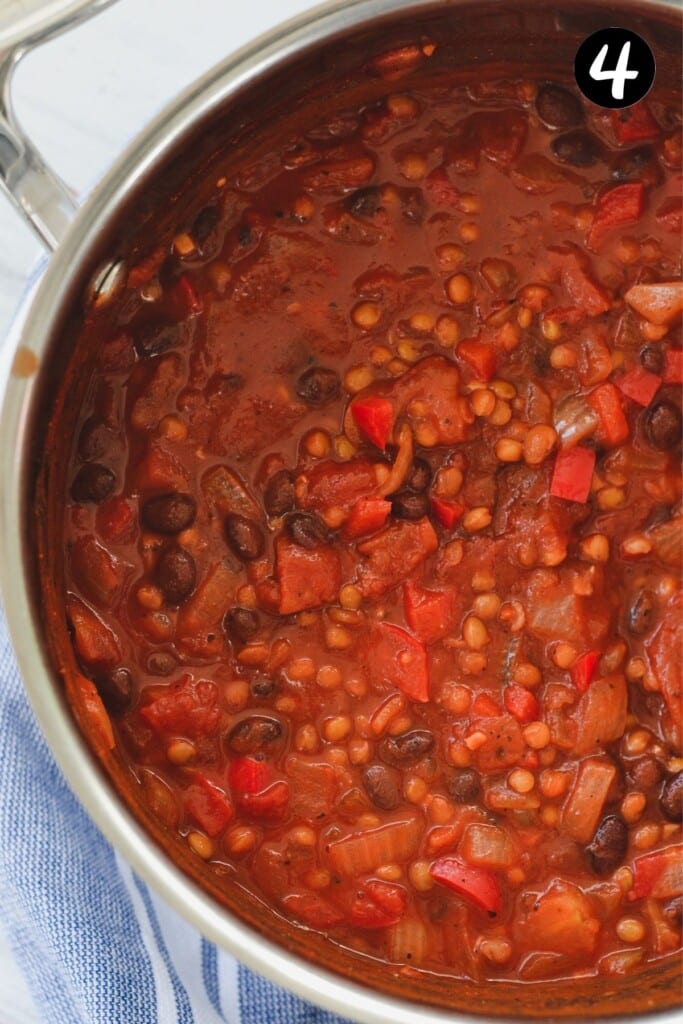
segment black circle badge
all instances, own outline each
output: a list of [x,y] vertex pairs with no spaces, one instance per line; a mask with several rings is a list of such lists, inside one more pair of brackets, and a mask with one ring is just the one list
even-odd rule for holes
[[575,78],[579,88],[586,98],[595,104],[606,108],[617,109],[628,107],[643,99],[653,83],[655,74],[655,58],[647,42],[634,32],[622,28],[610,27],[598,31],[589,36],[580,46],[575,57],[574,68]]

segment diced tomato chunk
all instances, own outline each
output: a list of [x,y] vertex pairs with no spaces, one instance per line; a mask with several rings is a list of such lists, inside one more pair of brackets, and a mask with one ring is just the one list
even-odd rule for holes
[[135,519],[135,514],[131,502],[120,495],[115,495],[97,508],[96,515],[96,523],[97,531],[102,540],[108,543],[116,543],[129,538]]
[[349,923],[355,927],[368,928],[383,928],[396,924],[404,914],[407,902],[407,897],[404,887],[380,880],[369,880],[356,889],[351,905],[348,916]]
[[371,494],[377,483],[373,465],[368,459],[354,459],[347,462],[338,463],[332,460],[321,461],[303,475],[304,489],[298,500],[302,508],[323,511],[333,508],[348,511],[362,498]]
[[256,793],[245,793],[238,797],[237,801],[241,809],[257,818],[270,819],[280,818],[288,808],[290,795],[288,783],[284,779],[274,783],[262,792]]
[[429,701],[429,673],[424,645],[404,629],[391,623],[379,622],[374,628],[368,653],[368,668],[371,678],[377,682],[396,687],[412,700],[423,703]]
[[550,259],[559,266],[561,283],[569,301],[568,305],[583,312],[586,316],[595,317],[609,311],[611,304],[609,294],[603,286],[597,283],[592,274],[589,262],[585,255],[575,248],[564,247],[549,251]]
[[383,527],[391,510],[391,502],[381,498],[370,498],[360,498],[353,507],[344,527],[344,533],[350,540],[376,532]]
[[285,537],[280,537],[276,544],[276,573],[280,587],[279,613],[285,615],[320,606],[336,599],[341,581],[341,567],[338,553],[329,547],[319,546],[309,549],[304,548]]
[[595,463],[595,452],[580,446],[569,449],[561,449],[556,455],[550,487],[550,492],[553,496],[582,503],[586,501],[590,492],[593,471]]
[[437,882],[446,886],[492,917],[497,915],[501,908],[501,895],[498,880],[491,870],[481,867],[470,865],[458,857],[444,856],[434,861],[430,869],[430,875]]
[[452,591],[436,590],[427,589],[411,581],[404,584],[404,611],[407,623],[412,632],[425,644],[430,644],[444,636],[454,626],[454,596]]
[[417,522],[401,521],[392,523],[379,533],[359,543],[358,550],[365,559],[360,565],[358,571],[358,586],[365,597],[377,597],[403,581],[433,552],[438,548],[438,537],[429,519],[425,517]]
[[671,196],[657,209],[656,214],[657,221],[663,229],[679,235],[683,229],[683,199],[679,196]]
[[592,225],[587,236],[587,241],[591,248],[597,248],[605,233],[612,228],[633,223],[639,220],[642,214],[644,198],[644,186],[642,182],[629,182],[611,188],[599,197]]
[[590,650],[577,657],[570,667],[570,675],[575,686],[580,693],[584,693],[588,688],[593,678],[600,656],[600,652],[596,650]]
[[377,447],[384,451],[391,435],[394,417],[394,411],[393,404],[386,398],[371,396],[354,399],[351,404],[351,412],[356,425],[363,435]]
[[431,502],[432,511],[439,523],[447,529],[453,529],[455,525],[461,517],[464,511],[464,506],[456,502],[447,501],[437,497],[432,497]]
[[341,923],[344,918],[342,911],[317,893],[310,891],[289,893],[282,897],[281,902],[284,908],[292,915],[312,928],[320,930],[325,930]]
[[471,704],[471,715],[487,718],[495,718],[501,716],[501,707],[491,695],[483,691],[477,694]]
[[457,356],[467,362],[474,372],[476,379],[487,382],[495,376],[497,361],[496,351],[492,345],[474,337],[464,339],[457,345],[456,352]]
[[683,349],[669,349],[665,354],[665,360],[662,381],[666,384],[683,385]]
[[662,383],[662,378],[658,375],[648,371],[637,364],[616,380],[618,387],[628,398],[645,407],[650,404]]
[[531,691],[517,684],[513,684],[506,687],[504,694],[504,702],[506,709],[518,722],[525,724],[538,719],[540,712],[539,702]]
[[437,167],[426,176],[422,184],[424,194],[433,205],[440,207],[455,208],[458,204],[460,196],[459,190],[452,184],[444,167]]
[[203,776],[197,775],[194,784],[189,787],[185,795],[185,807],[187,811],[205,832],[209,836],[213,838],[221,833],[232,818],[234,813],[232,805],[226,794]]
[[220,718],[220,710],[217,706],[218,690],[217,684],[210,680],[194,680],[190,674],[186,674],[170,687],[168,694],[159,697],[140,709],[140,714],[156,732],[184,736],[195,739],[204,736],[212,735],[217,729]]
[[633,862],[633,884],[628,897],[633,900],[645,897],[668,899],[683,894],[683,845],[678,844],[667,848],[637,857]]
[[203,310],[203,300],[187,275],[183,273],[171,286],[168,297],[174,313],[178,319],[183,319],[201,314]]
[[624,146],[635,142],[655,139],[662,131],[653,116],[648,105],[644,100],[629,107],[610,111],[610,115],[615,136],[618,142]]
[[617,387],[607,380],[594,389],[588,396],[588,402],[599,416],[598,437],[601,442],[611,447],[621,444],[629,435],[628,423],[624,414],[622,402]]
[[271,766],[265,759],[249,756],[238,758],[231,762],[228,772],[228,779],[231,789],[235,794],[243,795],[249,793],[256,793],[262,791],[273,779]]

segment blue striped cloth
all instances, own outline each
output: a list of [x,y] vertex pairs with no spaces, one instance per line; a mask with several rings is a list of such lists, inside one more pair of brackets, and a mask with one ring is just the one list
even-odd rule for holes
[[43,1024],[344,1024],[342,1018],[318,1009],[264,980],[207,941],[162,901],[132,871],[107,842],[79,804],[48,749],[25,696],[0,609],[0,924],[26,978]]

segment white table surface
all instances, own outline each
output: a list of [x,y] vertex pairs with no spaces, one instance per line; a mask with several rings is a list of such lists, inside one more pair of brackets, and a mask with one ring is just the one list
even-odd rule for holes
[[[168,101],[205,71],[261,32],[314,5],[308,0],[128,0],[120,0],[112,8],[26,57],[17,72],[14,91],[16,111],[21,122],[48,162],[77,194],[92,185],[127,143]],[[31,269],[41,254],[40,244],[7,200],[0,194],[0,342],[5,339]],[[42,1024],[2,935],[0,921],[0,1024]],[[10,0],[0,0],[1,9]]]

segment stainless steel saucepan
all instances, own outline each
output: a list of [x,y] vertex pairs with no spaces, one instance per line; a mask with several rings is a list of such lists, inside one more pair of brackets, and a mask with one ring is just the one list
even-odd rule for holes
[[481,1020],[480,1014],[507,1020],[612,1017],[674,1022],[679,994],[678,964],[670,961],[628,979],[604,978],[518,985],[419,980],[384,983],[380,965],[369,964],[360,982],[339,951],[321,963],[308,959],[304,941],[294,951],[285,928],[266,937],[241,903],[226,908],[176,865],[138,820],[81,734],[65,700],[50,641],[50,620],[43,615],[34,533],[35,467],[45,445],[45,429],[57,381],[66,364],[65,328],[88,301],[114,287],[120,267],[141,231],[149,230],[174,183],[192,172],[218,138],[257,138],[259,125],[272,116],[274,97],[304,98],[315,82],[318,93],[331,92],[361,55],[387,49],[395,41],[447,32],[459,41],[461,66],[484,69],[491,64],[517,64],[520,69],[570,68],[578,45],[590,32],[616,23],[648,37],[655,52],[659,74],[680,90],[680,0],[619,0],[618,4],[587,0],[341,0],[316,8],[232,55],[183,94],[135,140],[79,209],[22,132],[11,109],[12,74],[23,53],[109,4],[112,0],[18,0],[0,7],[0,183],[53,254],[7,354],[0,413],[0,581],[11,634],[27,692],[56,759],[89,813],[134,869],[202,933],[275,982],[328,1009],[370,1024],[454,1024]]

